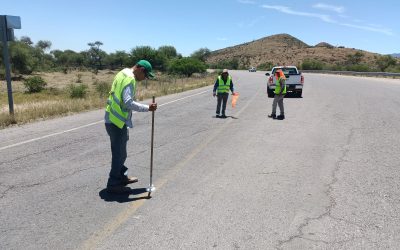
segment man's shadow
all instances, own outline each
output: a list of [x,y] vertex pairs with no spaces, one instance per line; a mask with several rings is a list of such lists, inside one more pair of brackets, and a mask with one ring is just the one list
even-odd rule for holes
[[[120,203],[131,202],[142,199],[149,199],[146,188],[140,188],[130,189],[129,191],[122,193],[112,193],[108,192],[106,188],[105,188],[99,192],[99,195],[104,201],[109,202],[116,202]],[[146,194],[139,197],[131,197],[131,198],[128,196],[135,195],[139,195],[141,194]]]

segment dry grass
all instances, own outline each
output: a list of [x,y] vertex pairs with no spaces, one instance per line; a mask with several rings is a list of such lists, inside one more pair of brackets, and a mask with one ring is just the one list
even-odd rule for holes
[[[14,117],[9,115],[8,100],[6,88],[5,84],[0,87],[0,128],[6,127],[12,124],[22,124],[41,119],[46,119],[94,109],[104,108],[108,94],[102,95],[95,90],[98,83],[107,83],[110,87],[116,71],[103,70],[96,75],[90,72],[73,72],[66,74],[58,72],[52,73],[41,73],[37,74],[47,81],[47,86],[46,90],[40,93],[29,94],[25,93],[24,84],[20,81],[13,81]],[[136,99],[139,101],[155,96],[161,96],[206,86],[213,84],[216,76],[214,75],[195,76],[188,78],[175,78],[168,76],[158,75],[156,80],[151,80],[138,82],[137,88]],[[67,86],[71,84],[85,84],[89,87],[87,97],[80,99],[71,99],[68,94]]]

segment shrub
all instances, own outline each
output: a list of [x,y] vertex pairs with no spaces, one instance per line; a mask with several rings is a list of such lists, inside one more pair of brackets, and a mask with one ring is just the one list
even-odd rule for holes
[[384,70],[386,71],[384,72],[399,73],[400,73],[400,65],[396,66],[390,66]]
[[273,68],[273,64],[270,62],[266,62],[268,63],[263,63],[259,64],[257,68],[260,70],[265,70],[269,71]]
[[169,73],[174,74],[183,75],[187,75],[185,76],[189,77],[194,73],[202,73],[206,71],[206,65],[201,61],[197,59],[193,58],[180,58],[182,59],[176,58],[178,59],[172,59],[170,62],[168,69]]
[[70,84],[68,87],[69,96],[72,98],[84,98],[86,96],[88,87],[86,84],[80,84],[78,85]]
[[24,85],[27,90],[28,93],[36,93],[40,92],[44,89],[47,84],[44,80],[44,79],[39,76],[32,76],[34,77],[30,77],[24,80]]
[[301,65],[301,68],[304,70],[322,70],[324,68],[324,64],[321,62],[317,60],[313,59],[305,59]]
[[111,88],[110,84],[106,82],[102,81],[103,82],[95,81],[95,83],[94,83],[96,91],[98,92],[100,97],[103,97],[108,95]]

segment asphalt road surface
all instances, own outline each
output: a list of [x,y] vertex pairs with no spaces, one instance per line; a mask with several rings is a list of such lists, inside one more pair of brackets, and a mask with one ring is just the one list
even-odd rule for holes
[[105,111],[101,110],[0,130],[0,249],[400,249],[400,80],[312,74],[305,74],[305,86],[302,98],[284,98],[286,119],[282,121],[266,118],[271,111],[272,98],[267,98],[265,72],[231,71],[236,90],[240,95],[236,108],[228,107],[226,119],[215,118],[216,99],[212,97],[212,86],[174,95],[157,98],[159,107],[155,115],[154,182],[156,189],[151,199],[146,199],[145,189],[149,184],[151,113],[134,113],[135,128],[130,131],[127,163],[131,175],[139,176],[139,183],[130,185],[132,193],[123,195],[110,195],[105,190],[111,157],[109,140],[102,120]]

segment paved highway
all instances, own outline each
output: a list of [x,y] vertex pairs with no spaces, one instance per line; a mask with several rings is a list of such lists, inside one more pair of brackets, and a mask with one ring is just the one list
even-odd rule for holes
[[286,119],[282,121],[267,119],[273,100],[267,98],[264,72],[231,71],[236,90],[241,94],[236,107],[227,110],[228,119],[214,118],[216,102],[209,87],[169,96],[158,98],[159,108],[156,113],[154,175],[156,190],[152,199],[143,199],[149,178],[151,115],[147,113],[134,113],[136,126],[130,133],[127,164],[131,174],[139,177],[139,183],[131,185],[132,193],[124,195],[110,195],[104,190],[110,166],[110,145],[102,120],[104,114],[101,110],[0,130],[0,249],[265,249],[400,249],[400,80],[312,74],[305,74],[305,86],[302,98],[285,98]]

